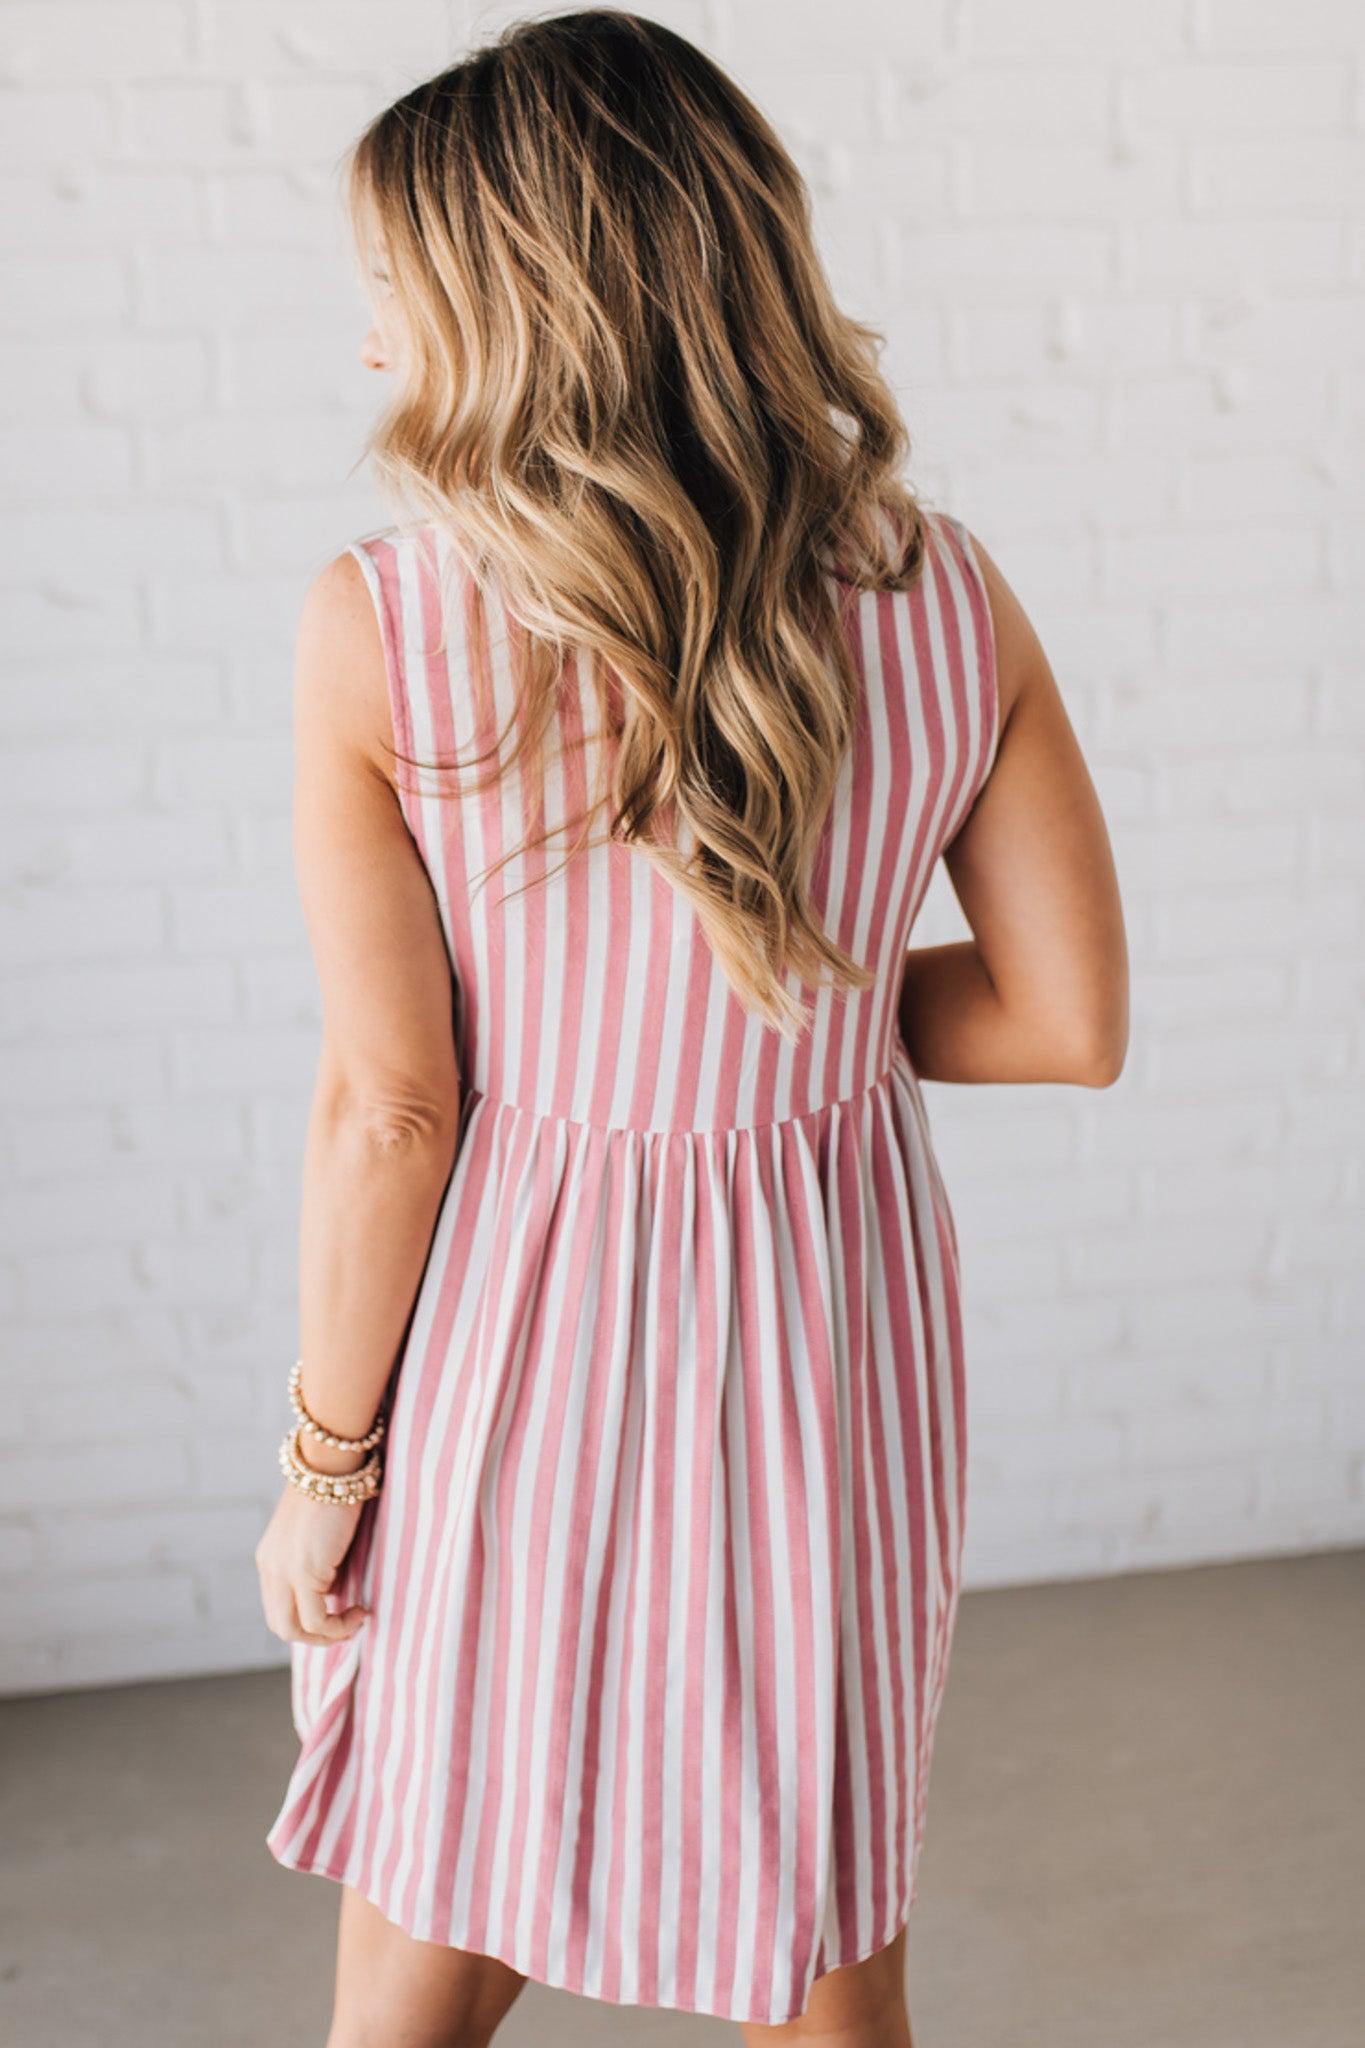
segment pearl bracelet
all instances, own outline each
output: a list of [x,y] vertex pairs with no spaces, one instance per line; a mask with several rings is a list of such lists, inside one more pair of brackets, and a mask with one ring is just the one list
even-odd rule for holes
[[332,1448],[350,1452],[368,1451],[378,1444],[384,1433],[386,1419],[381,1415],[369,1431],[361,1438],[345,1438],[329,1432],[309,1413],[302,1400],[301,1388],[302,1358],[296,1360],[289,1377],[288,1387],[290,1403],[302,1429]]
[[309,1466],[302,1456],[300,1441],[303,1425],[297,1422],[281,1442],[279,1449],[281,1469],[292,1484],[311,1498],[346,1505],[358,1504],[374,1496],[380,1489],[380,1463],[377,1451],[372,1451],[364,1464],[351,1473],[329,1474]]

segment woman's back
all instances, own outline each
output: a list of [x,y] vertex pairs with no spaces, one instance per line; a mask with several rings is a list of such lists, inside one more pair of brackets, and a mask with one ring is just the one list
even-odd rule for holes
[[[966,528],[948,514],[926,512],[927,566],[911,591],[858,592],[846,629],[865,693],[855,744],[845,760],[813,875],[814,907],[837,942],[877,972],[871,988],[810,991],[812,1025],[795,1045],[743,1006],[706,941],[693,906],[642,853],[596,830],[592,848],[560,865],[601,758],[584,722],[591,692],[572,675],[548,735],[547,770],[533,791],[520,764],[484,792],[452,800],[434,776],[404,777],[403,809],[435,887],[454,973],[464,1088],[535,1114],[606,1128],[661,1132],[750,1128],[810,1114],[873,1086],[897,1056],[896,1003],[908,937],[938,856],[963,821],[989,771],[999,728],[990,613]],[[354,545],[381,620],[396,746],[409,756],[469,760],[510,725],[517,686],[506,621],[493,589],[480,589],[455,565],[461,597],[441,644],[438,573],[446,567],[444,547],[431,527],[370,537]],[[480,888],[479,876],[526,840],[538,815],[560,830],[544,847],[514,856]]]

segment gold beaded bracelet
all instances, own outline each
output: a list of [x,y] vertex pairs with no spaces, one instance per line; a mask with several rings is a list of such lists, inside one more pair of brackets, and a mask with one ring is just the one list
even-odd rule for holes
[[381,1415],[366,1434],[359,1438],[345,1438],[329,1432],[309,1413],[302,1400],[301,1388],[302,1358],[296,1360],[290,1374],[288,1386],[291,1405],[301,1428],[331,1448],[350,1452],[369,1451],[381,1440],[385,1429],[385,1418]]
[[351,1473],[330,1474],[309,1466],[303,1458],[300,1443],[302,1424],[296,1423],[282,1441],[279,1450],[281,1469],[290,1482],[310,1498],[345,1505],[358,1504],[374,1496],[380,1490],[381,1472],[378,1451],[372,1451],[364,1464]]

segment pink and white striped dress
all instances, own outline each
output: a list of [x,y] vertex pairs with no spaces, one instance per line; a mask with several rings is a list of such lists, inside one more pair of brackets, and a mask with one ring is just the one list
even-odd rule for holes
[[[928,566],[910,593],[855,592],[847,630],[864,682],[862,722],[827,823],[813,882],[824,924],[877,975],[867,992],[822,990],[794,1047],[744,1009],[720,970],[691,908],[641,853],[605,840],[561,867],[562,841],[478,879],[536,818],[520,766],[496,789],[458,802],[428,776],[401,801],[431,879],[449,950],[463,1090],[458,1150],[391,1392],[384,1488],[362,1512],[336,1591],[373,1612],[347,1643],[291,1646],[293,1722],[302,1745],[267,1845],[281,1864],[352,1884],[413,1936],[499,1957],[531,1978],[595,1998],[773,2024],[802,2013],[813,1978],[889,1943],[915,1899],[931,1748],[958,1598],[966,1474],[958,1245],[917,1078],[896,1028],[900,965],[935,862],[986,780],[999,735],[994,653],[985,587],[962,522],[926,507]],[[391,528],[354,543],[381,621],[396,744],[429,761],[505,726],[513,703],[512,641],[495,590],[456,568],[461,597],[442,645],[436,528]],[[546,820],[577,820],[595,758],[571,662],[540,794]],[[481,606],[487,653],[471,656]]]

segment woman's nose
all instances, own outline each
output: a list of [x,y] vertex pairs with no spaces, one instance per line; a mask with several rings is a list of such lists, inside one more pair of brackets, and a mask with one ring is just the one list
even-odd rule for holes
[[377,329],[371,328],[366,334],[361,346],[360,355],[362,363],[367,367],[378,370],[386,370],[389,366]]

